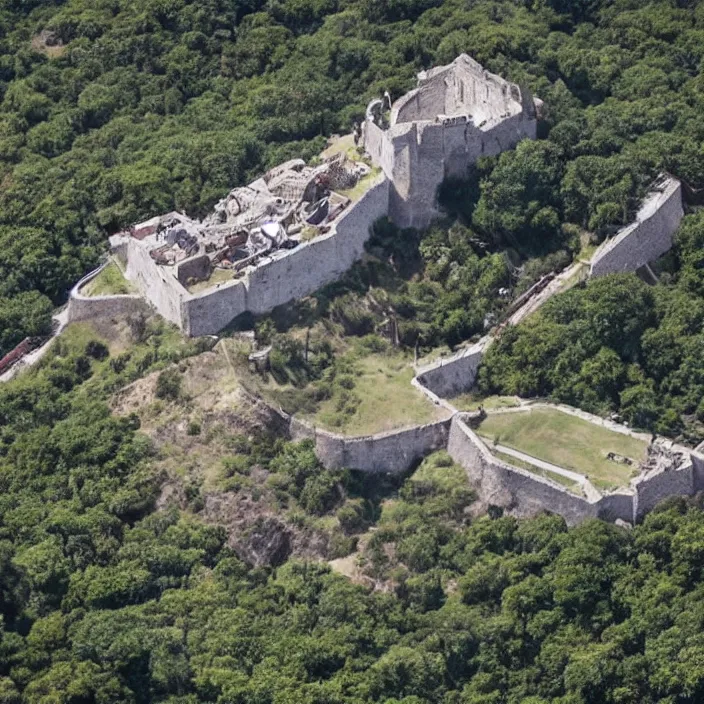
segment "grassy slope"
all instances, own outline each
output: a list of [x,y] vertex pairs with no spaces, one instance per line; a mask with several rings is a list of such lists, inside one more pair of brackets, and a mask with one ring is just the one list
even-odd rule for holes
[[360,435],[376,433],[397,428],[432,422],[446,416],[445,412],[434,405],[410,384],[415,372],[405,356],[373,354],[357,361],[358,374],[354,391],[362,399],[355,412],[342,427],[330,427],[327,422],[334,410],[334,399],[323,402],[319,410],[310,420],[319,425],[351,435]]
[[489,416],[480,426],[478,433],[484,437],[548,462],[585,474],[599,486],[614,486],[627,484],[635,469],[627,465],[621,465],[606,459],[606,453],[610,451],[628,457],[637,462],[644,458],[646,447],[645,442],[609,430],[556,410],[537,409],[529,412],[510,413]]
[[114,262],[110,262],[98,275],[84,286],[81,292],[83,295],[92,296],[127,294],[136,293],[136,291],[130,282],[125,279],[120,269]]

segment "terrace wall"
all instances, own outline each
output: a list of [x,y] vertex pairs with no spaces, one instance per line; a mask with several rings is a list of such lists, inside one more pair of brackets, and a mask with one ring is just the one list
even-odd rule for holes
[[640,520],[660,502],[674,495],[691,495],[704,488],[704,455],[690,451],[690,460],[677,470],[654,472],[632,481],[629,488],[601,496],[596,500],[574,494],[561,485],[498,459],[464,421],[470,414],[455,413],[451,418],[429,424],[365,436],[354,437],[328,432],[288,414],[253,396],[253,404],[267,407],[266,417],[274,417],[291,440],[298,441],[308,439],[313,441],[316,455],[326,469],[350,468],[372,473],[402,473],[411,469],[425,456],[440,449],[446,449],[454,461],[465,469],[468,479],[485,503],[501,507],[519,517],[527,517],[545,511],[562,515],[570,526],[589,518],[634,523]]
[[111,317],[148,311],[149,306],[141,295],[116,295],[86,296],[81,293],[81,289],[98,275],[110,262],[105,263],[79,280],[70,291],[67,313],[67,322],[77,322],[92,319]]
[[[600,506],[574,494],[552,482],[529,472],[503,462],[495,457],[478,437],[462,420],[460,416],[455,416],[450,429],[448,452],[455,462],[465,469],[471,483],[475,486],[481,499],[488,504],[499,506],[519,516],[529,516],[547,510],[562,515],[568,524],[572,525],[600,514]],[[608,501],[604,509],[608,511],[613,519],[618,518],[628,521],[632,520],[630,496]]]
[[696,492],[694,464],[690,461],[677,470],[670,470],[651,473],[635,480],[633,484],[636,490],[634,501],[634,521],[640,520],[660,502],[672,496],[691,496]]
[[442,358],[437,361],[417,369],[417,378],[420,383],[439,397],[451,397],[470,390],[474,385],[483,355],[491,340],[489,338],[485,338],[474,345],[448,358]]
[[297,419],[291,419],[290,433],[293,440],[314,439],[316,455],[326,469],[348,468],[373,473],[401,473],[410,469],[416,463],[429,453],[447,447],[451,418],[434,423],[367,436],[351,437],[332,433],[312,426]]

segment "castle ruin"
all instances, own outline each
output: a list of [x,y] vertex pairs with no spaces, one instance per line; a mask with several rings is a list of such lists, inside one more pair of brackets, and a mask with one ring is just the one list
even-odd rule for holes
[[534,99],[527,88],[517,86],[486,70],[466,54],[462,54],[450,64],[418,73],[418,87],[397,100],[390,108],[382,99],[369,103],[363,129],[364,147],[375,165],[379,166],[390,180],[389,218],[400,227],[425,227],[440,214],[437,203],[437,189],[446,178],[465,178],[468,168],[481,157],[494,156],[513,147],[524,138],[535,139],[537,128],[537,109],[543,102]]
[[[306,295],[341,276],[363,253],[373,222],[387,215],[399,226],[426,227],[438,214],[437,189],[446,178],[463,177],[478,158],[497,154],[516,145],[522,138],[535,138],[539,104],[528,91],[487,72],[467,55],[461,55],[452,64],[419,74],[418,87],[391,105],[390,98],[370,102],[360,138],[374,169],[350,153],[338,152],[311,166],[295,159],[272,169],[248,186],[233,189],[202,222],[176,212],[156,217],[110,238],[113,251],[125,265],[126,275],[157,310],[189,335],[215,334],[244,312],[259,314]],[[563,515],[570,524],[591,517],[634,523],[666,496],[691,494],[704,489],[704,454],[657,441],[649,446],[648,457],[628,486],[609,492],[598,491],[585,480],[583,496],[550,479],[503,460],[471,429],[472,415],[458,411],[447,398],[471,388],[484,352],[492,338],[490,334],[471,347],[418,369],[412,384],[432,402],[449,412],[445,420],[365,437],[344,437],[309,425],[294,417],[284,417],[291,440],[312,439],[320,462],[327,468],[347,467],[370,472],[403,472],[429,452],[445,447],[454,461],[464,468],[482,500],[523,516],[545,508]],[[644,201],[635,221],[598,249],[591,261],[590,276],[638,268],[668,250],[683,214],[680,183],[673,179],[662,179]],[[133,311],[140,307],[140,297],[131,295],[83,297],[80,286],[99,272],[92,272],[73,288],[68,313],[69,321]],[[506,324],[516,324],[564,286],[583,264],[578,262],[561,274],[547,276],[519,300]],[[609,425],[614,431],[632,434],[631,430],[591,416],[589,422]],[[587,417],[583,412],[562,406],[561,411]]]
[[110,238],[113,252],[122,260],[127,276],[161,315],[190,335],[216,334],[244,312],[261,315],[336,280],[362,256],[373,222],[386,215],[399,226],[425,227],[438,215],[437,190],[445,178],[466,176],[468,167],[481,156],[493,155],[514,147],[522,138],[536,138],[536,103],[529,92],[488,72],[464,53],[451,64],[419,73],[418,87],[391,105],[389,99],[371,101],[362,130],[362,145],[373,167],[353,155],[342,152],[323,158],[315,167],[298,158],[277,166],[247,186],[234,188],[202,222],[176,212],[152,218]]

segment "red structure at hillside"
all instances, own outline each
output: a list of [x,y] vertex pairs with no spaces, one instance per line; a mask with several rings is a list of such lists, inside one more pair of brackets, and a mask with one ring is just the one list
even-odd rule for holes
[[38,346],[41,342],[41,338],[31,337],[26,338],[0,360],[0,375],[6,371],[30,352]]

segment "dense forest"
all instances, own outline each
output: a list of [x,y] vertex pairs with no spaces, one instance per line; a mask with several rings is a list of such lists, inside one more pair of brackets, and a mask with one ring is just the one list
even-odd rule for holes
[[[203,519],[201,487],[189,485],[185,507],[156,508],[164,478],[137,416],[110,414],[111,394],[150,373],[159,374],[155,392],[164,403],[180,404],[180,364],[207,349],[207,341],[178,342],[163,325],[135,322],[130,348],[113,354],[100,339],[61,338],[42,367],[0,388],[0,702],[7,704],[207,703],[212,704],[696,704],[704,700],[703,517],[701,498],[669,500],[630,531],[593,520],[570,530],[554,515],[520,522],[493,509],[481,512],[465,482],[452,483],[454,468],[441,456],[412,476],[374,483],[349,472],[324,473],[308,444],[293,445],[267,432],[242,434],[229,449],[229,492],[251,492],[250,474],[262,473],[282,512],[336,526],[331,558],[347,555],[366,532],[365,568],[385,588],[373,590],[339,576],[322,561],[291,560],[253,567],[234,547],[225,528]],[[0,353],[30,334],[45,334],[70,285],[97,262],[108,234],[143,217],[173,208],[201,214],[227,190],[279,160],[318,153],[332,132],[347,130],[362,115],[368,99],[388,89],[395,98],[412,85],[416,72],[467,51],[491,70],[528,86],[546,102],[539,140],[481,163],[464,183],[447,184],[442,194],[449,220],[424,233],[399,232],[382,223],[373,243],[383,263],[356,270],[330,298],[330,313],[354,335],[365,335],[364,315],[354,317],[354,295],[382,279],[422,267],[424,276],[392,292],[406,344],[453,344],[484,329],[485,316],[502,312],[491,296],[500,285],[520,290],[542,273],[564,263],[626,221],[657,172],[665,168],[695,187],[704,187],[704,3],[685,0],[198,0],[0,0]],[[614,410],[633,424],[697,438],[704,389],[702,252],[704,220],[695,212],[683,222],[675,250],[659,267],[660,285],[648,287],[634,276],[606,277],[557,297],[526,325],[506,331],[488,355],[480,381],[485,391],[552,396],[601,413]]]
[[284,505],[339,523],[350,537],[369,527],[376,527],[366,548],[368,569],[387,585],[387,591],[372,591],[333,573],[325,563],[290,560],[275,568],[247,566],[230,546],[225,529],[200,520],[197,495],[192,495],[189,510],[151,510],[161,482],[136,417],[112,417],[105,402],[106,393],[152,370],[162,369],[157,394],[177,395],[168,365],[201,351],[197,344],[170,346],[156,328],[129,352],[114,356],[96,339],[60,343],[43,369],[0,388],[0,612],[0,701],[10,704],[76,704],[116,702],[362,704],[484,703],[537,704],[697,704],[704,696],[702,662],[702,546],[704,516],[699,499],[668,501],[631,531],[594,520],[568,531],[561,517],[543,516],[521,522],[495,512],[472,518],[473,495],[464,482],[451,483],[453,468],[443,456],[399,485],[320,471],[310,446],[285,444],[273,437],[241,438],[235,470],[242,479],[254,465],[267,469]]

